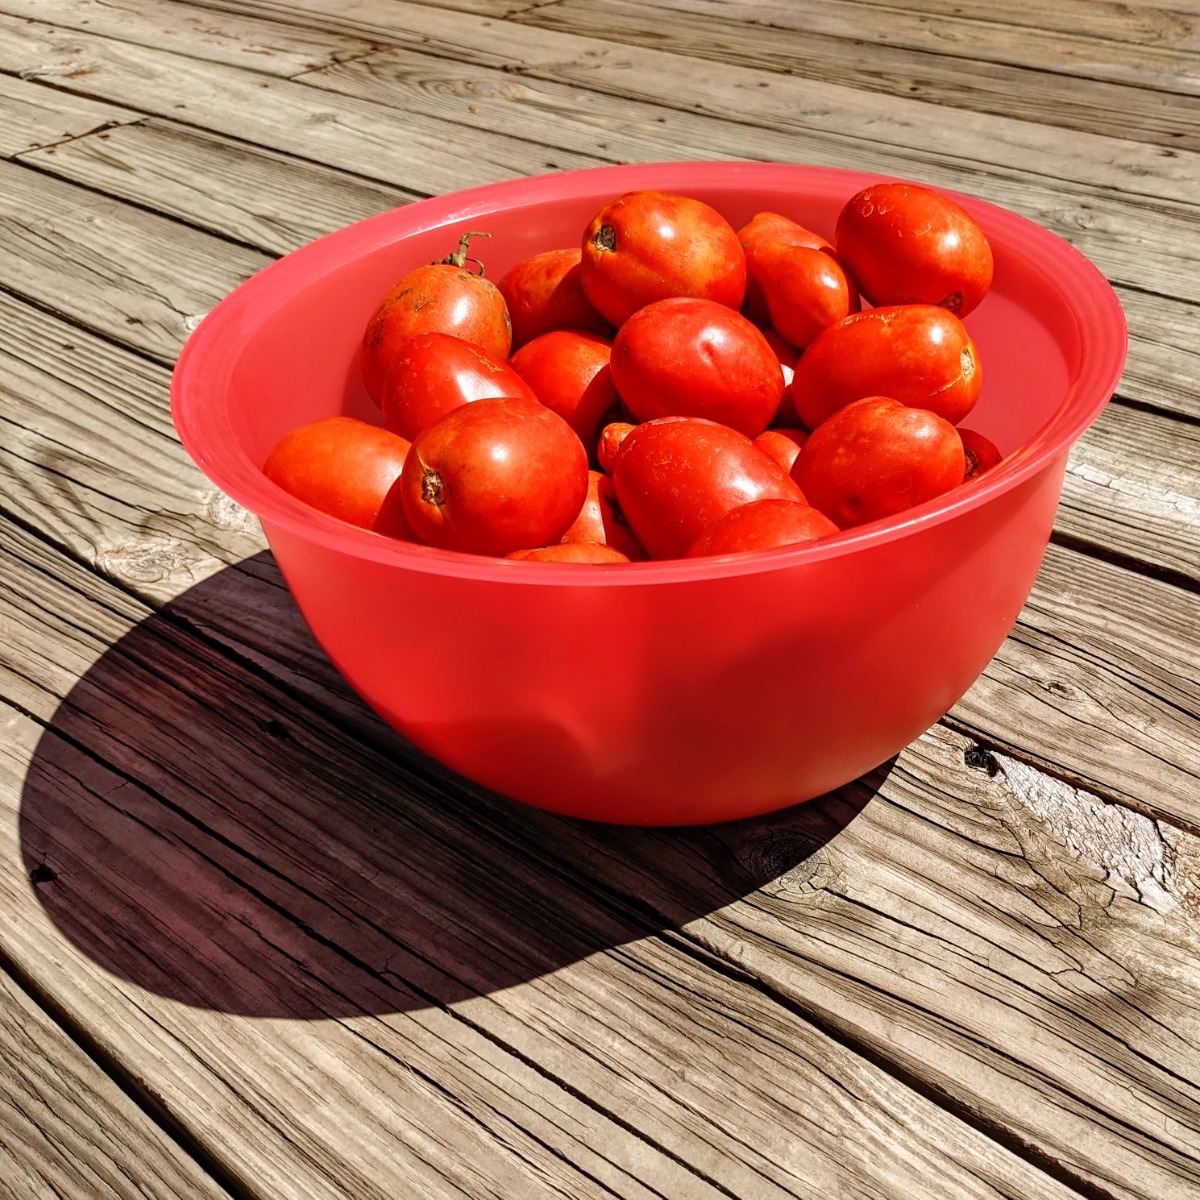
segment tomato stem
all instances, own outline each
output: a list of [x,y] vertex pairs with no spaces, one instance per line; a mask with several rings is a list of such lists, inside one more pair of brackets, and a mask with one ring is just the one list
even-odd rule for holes
[[478,259],[468,256],[468,247],[470,239],[477,237],[491,237],[491,233],[478,231],[470,231],[461,235],[458,249],[454,252],[442,259],[437,261],[434,265],[451,265],[462,269],[469,262],[475,263],[479,268],[479,275],[483,276],[485,272],[484,264]]

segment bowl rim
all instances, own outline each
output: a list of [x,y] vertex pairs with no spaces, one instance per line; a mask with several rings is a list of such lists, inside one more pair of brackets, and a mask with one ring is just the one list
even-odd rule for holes
[[953,189],[922,183],[955,201],[978,219],[990,238],[1001,233],[1007,250],[1054,269],[1045,284],[1059,292],[1075,321],[1080,341],[1079,361],[1060,406],[1037,434],[987,473],[941,496],[894,516],[807,543],[729,555],[605,565],[518,562],[435,548],[381,536],[313,509],[270,482],[238,444],[223,396],[241,337],[264,318],[257,297],[264,286],[312,285],[356,256],[410,236],[483,217],[497,209],[544,203],[549,189],[563,200],[648,188],[678,192],[746,186],[780,186],[790,176],[848,197],[869,184],[920,181],[881,173],[798,163],[719,160],[681,160],[565,170],[502,181],[416,201],[355,223],[310,242],[255,273],[218,302],[190,336],[176,362],[171,381],[171,415],[184,448],[211,482],[261,520],[270,540],[273,528],[365,560],[430,573],[504,583],[619,586],[701,581],[787,569],[881,545],[962,516],[1052,466],[1093,423],[1111,399],[1124,369],[1128,345],[1127,320],[1111,284],[1089,259],[1059,235],[1009,209]]

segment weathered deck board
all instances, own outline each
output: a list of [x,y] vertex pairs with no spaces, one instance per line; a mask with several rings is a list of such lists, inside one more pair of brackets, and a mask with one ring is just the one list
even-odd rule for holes
[[[308,716],[297,703],[111,587],[11,529],[1,535],[26,564],[4,592],[4,620],[41,666],[15,674],[7,647],[2,665],[5,696],[40,722],[8,712],[12,736],[2,748],[4,903],[22,918],[1,932],[5,950],[146,1079],[184,1126],[220,1151],[226,1171],[267,1197],[330,1195],[391,1196],[399,1182],[426,1195],[760,1195],[820,1195],[833,1155],[847,1195],[1066,1195],[1064,1189],[966,1125],[945,1140],[946,1114],[746,983],[710,969],[654,934],[635,909],[573,886],[553,864],[495,849],[486,809],[468,808]],[[35,899],[20,877],[30,855],[56,873]],[[363,785],[331,812],[327,799],[354,775]],[[121,1026],[102,1021],[97,1008],[121,1000]],[[86,632],[63,615],[83,605],[91,618]],[[236,1127],[219,1098],[237,1094]],[[63,701],[54,693],[75,675],[83,679]],[[757,1140],[761,1129],[787,1130],[787,1137]],[[344,1094],[353,1106],[321,1101]]]
[[[1082,1177],[1129,1195],[1160,1196],[1199,1184],[1200,1092],[1187,1078],[1200,1030],[1200,994],[1170,972],[1200,950],[1200,927],[1185,905],[1191,877],[1168,872],[1154,824],[1063,790],[1018,763],[1004,762],[994,778],[963,764],[970,742],[936,730],[904,754],[873,797],[861,787],[770,820],[682,834],[597,829],[446,792],[321,721],[273,686],[214,653],[168,617],[161,620],[13,530],[23,567],[4,604],[24,669],[4,679],[8,700],[52,725],[36,751],[22,798],[21,853],[49,863],[62,885],[40,898],[67,935],[107,970],[138,985],[139,1006],[154,1011],[156,990],[214,1011],[175,1031],[208,1061],[224,1038],[223,1010],[289,1015],[408,1011],[390,1054],[412,1062],[430,998],[553,1080],[690,1163],[705,1162],[707,1144],[733,1193],[746,1195],[750,1180],[720,1126],[735,1108],[774,1104],[750,1080],[776,1080],[791,1104],[797,1087],[754,1067],[749,1029],[710,1041],[688,1022],[746,1008],[746,998],[696,1002],[703,979],[688,980],[689,1008],[658,995],[643,1002],[683,1028],[696,1068],[673,1083],[686,1089],[689,1131],[665,1086],[648,1094],[666,1031],[631,1017],[619,963],[629,963],[643,992],[678,980],[643,937],[645,908],[778,992],[949,1102]],[[314,1059],[328,1072],[350,1052],[338,1027],[275,1025],[271,1043],[254,1040],[250,1059],[308,1137],[330,1137],[298,1092]],[[7,948],[31,972],[30,947],[52,936],[26,916]],[[602,885],[615,909],[577,891],[556,860]],[[1107,1021],[1098,1029],[1088,998],[1103,985]],[[803,1034],[803,1024],[771,1039],[779,1053]],[[758,1129],[782,1116],[778,1108],[742,1118]],[[67,615],[92,595],[86,631]],[[373,1069],[352,1054],[349,1065],[383,1087]],[[474,1092],[459,1075],[453,1089],[461,1105]],[[474,1070],[464,1029],[458,1061]],[[237,1074],[241,1094],[267,1086]],[[360,963],[388,974],[360,980]],[[1196,855],[1197,841],[1178,834],[1185,853]],[[56,693],[82,675],[64,705]]]
[[[180,1149],[67,1035],[8,973],[0,969],[0,1164],[0,1192],[17,1200],[96,1200],[100,1196],[121,1200],[228,1200],[229,1193]],[[2,722],[7,734],[12,722]]]
[[[324,29],[315,30],[290,23],[261,21],[227,12],[216,15],[212,10],[180,2],[163,4],[156,0],[0,0],[0,14],[53,24],[64,30],[98,35],[143,44],[198,59],[243,67],[257,72],[286,77],[370,51],[374,45],[365,39]],[[56,78],[56,68],[51,65],[44,77]]]
[[0,158],[10,157],[36,148],[48,146],[126,122],[139,120],[140,115],[132,110],[63,93],[34,82],[0,75],[0,100],[5,119],[0,124]]
[[445,124],[412,113],[399,120],[394,110],[370,101],[346,97],[258,72],[85,33],[66,33],[53,26],[0,15],[0,71],[18,73],[39,65],[57,70],[56,83],[67,90],[100,99],[113,97],[150,115],[166,117],[390,184],[430,194],[545,170],[595,164],[597,158],[553,151],[515,135],[494,133],[474,140],[469,151]]

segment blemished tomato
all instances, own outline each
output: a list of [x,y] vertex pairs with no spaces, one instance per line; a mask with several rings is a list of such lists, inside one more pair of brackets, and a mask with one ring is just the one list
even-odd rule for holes
[[455,407],[487,398],[511,397],[538,400],[536,393],[510,365],[473,343],[449,334],[434,332],[411,337],[397,349],[380,397],[383,427],[411,440]]
[[579,278],[582,253],[579,247],[545,250],[513,266],[500,280],[497,285],[506,302],[512,326],[512,346],[514,351],[539,335],[555,330],[572,329],[595,333],[611,338],[613,330],[609,323],[599,314],[584,293]]
[[626,436],[636,427],[635,423],[623,421],[614,421],[607,424],[602,428],[597,446],[597,459],[601,470],[611,476],[617,452]]
[[705,529],[688,550],[686,557],[700,557],[763,550],[810,541],[839,532],[838,527],[820,511],[805,503],[774,499],[764,499],[734,508]]
[[510,559],[528,561],[567,563],[589,565],[623,563],[627,563],[631,560],[615,548],[602,543],[572,542],[531,549],[513,551],[505,556]]
[[855,284],[832,255],[820,249],[761,238],[746,246],[747,268],[765,307],[769,324],[791,345],[802,351],[822,331],[860,308],[860,298]]
[[1001,451],[990,439],[974,430],[959,427],[958,432],[963,446],[966,464],[965,469],[964,482],[976,477],[998,464],[1003,458]]
[[767,429],[753,439],[755,445],[775,461],[786,471],[790,472],[801,447],[810,434],[807,430],[795,428],[781,427]]
[[630,560],[644,560],[647,555],[626,522],[617,502],[615,486],[608,475],[594,470],[589,472],[588,492],[581,509],[572,525],[562,534],[561,542],[604,543],[621,552]]
[[476,554],[503,556],[515,550],[542,547],[556,542],[579,513],[589,488],[587,456],[575,432],[560,416],[534,400],[504,398],[479,400],[454,409],[414,438],[399,488],[405,512],[417,538],[428,545]]
[[643,189],[625,194],[603,206],[586,227],[583,237],[579,279],[590,302],[614,326],[618,326],[646,304],[674,296],[702,297],[735,309],[742,307],[746,285],[745,255],[735,230],[719,212],[699,199]]
[[869,186],[852,197],[840,211],[835,234],[837,252],[867,299],[876,306],[916,302],[940,305],[962,317],[971,312],[988,292],[993,278],[993,254],[979,223],[956,202],[934,189],[911,183],[889,182]]
[[352,417],[340,416],[325,418],[290,431],[275,444],[262,468],[269,479],[298,499],[323,512],[354,525],[392,537],[411,539],[413,535],[406,519],[396,485],[401,475],[411,443],[398,435]]
[[437,332],[452,334],[476,344],[495,357],[506,360],[512,348],[511,324],[505,300],[495,284],[467,266],[468,239],[487,234],[467,233],[461,237],[459,249],[442,261],[417,267],[403,276],[378,304],[365,328],[361,352],[362,379],[369,395],[379,403],[391,362],[404,342],[420,333]]
[[947,492],[962,483],[966,461],[956,427],[934,413],[906,405],[885,396],[864,397],[838,410],[817,428],[805,442],[791,473],[811,505],[843,529],[894,515]]
[[614,461],[613,479],[622,514],[641,544],[653,559],[681,558],[708,525],[739,505],[766,498],[803,501],[804,495],[796,483],[746,436],[728,427],[700,417],[663,417],[636,426],[624,439]]
[[538,400],[564,418],[573,428],[590,454],[594,452],[602,423],[620,401],[610,370],[611,341],[601,335],[575,330],[553,330],[538,336],[515,351],[509,361],[512,368],[530,387]]
[[612,376],[621,399],[639,422],[666,416],[697,416],[721,423],[752,437],[765,430],[777,411],[784,386],[781,363],[761,331],[740,313],[715,301],[689,297],[672,297],[646,305],[631,316],[617,332],[612,349]]
[[886,395],[914,407],[925,408],[955,424],[974,408],[982,386],[983,374],[977,348],[962,322],[946,309],[925,303],[869,309],[849,316],[818,335],[798,360],[782,409],[791,404],[801,424],[811,430],[844,405],[867,396]]

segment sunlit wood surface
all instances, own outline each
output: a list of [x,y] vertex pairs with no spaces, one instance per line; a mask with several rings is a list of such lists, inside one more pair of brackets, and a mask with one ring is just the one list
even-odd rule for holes
[[[1200,1197],[1200,17],[1188,3],[753,0],[353,0],[0,0],[0,1195],[7,1197],[253,1197],[268,1200],[591,1197],[719,1198]],[[584,826],[515,806],[456,779],[383,727],[342,684],[296,615],[255,519],[213,490],[178,444],[168,411],[168,378],[181,345],[221,296],[277,256],[348,223],[423,197],[550,169],[691,158],[746,158],[847,166],[937,183],[998,202],[1050,227],[1088,255],[1114,284],[1130,323],[1129,363],[1115,400],[1073,451],[1056,529],[1039,581],[1012,635],[963,702],[883,771],[800,809],[735,825],[670,832]]]

